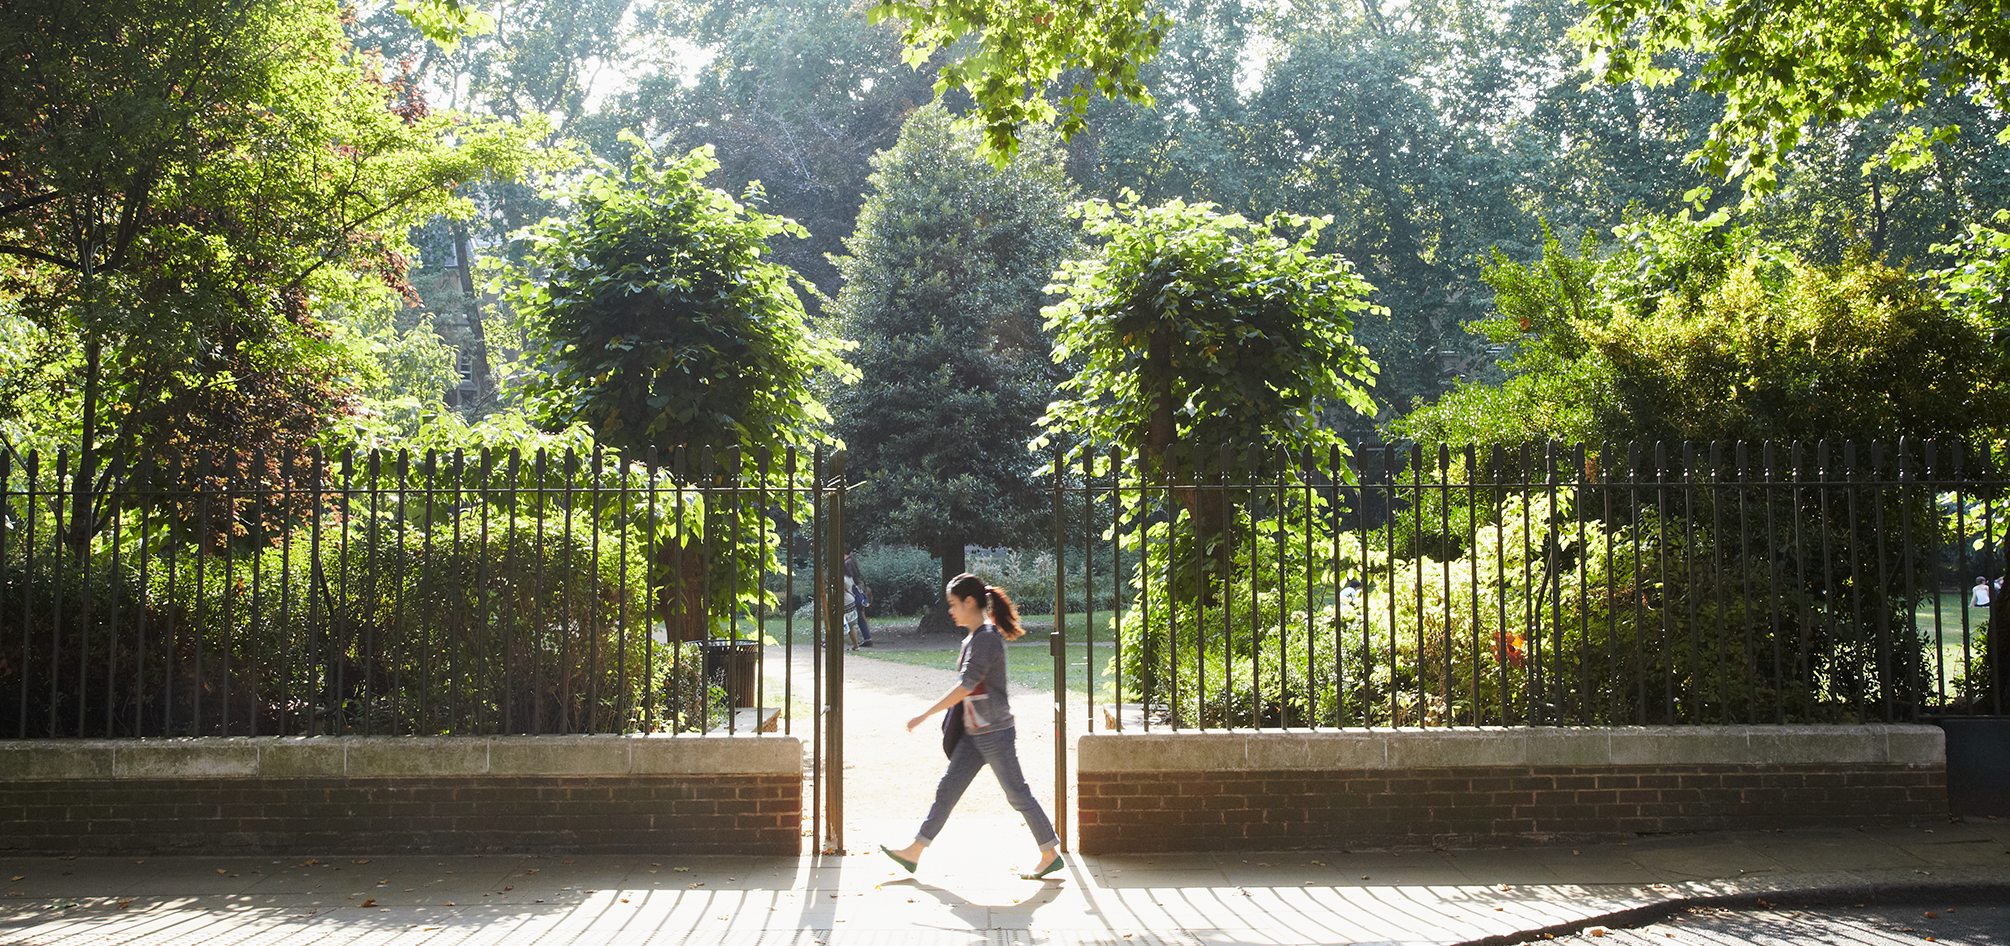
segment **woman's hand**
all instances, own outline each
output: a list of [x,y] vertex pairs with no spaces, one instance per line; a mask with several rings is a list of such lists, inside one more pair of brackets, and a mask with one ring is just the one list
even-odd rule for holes
[[928,714],[918,716],[914,717],[907,722],[906,728],[910,733],[928,719]]

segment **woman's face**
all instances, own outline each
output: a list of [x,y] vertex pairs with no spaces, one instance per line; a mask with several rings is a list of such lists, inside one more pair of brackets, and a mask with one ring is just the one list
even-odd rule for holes
[[945,597],[951,617],[959,626],[974,629],[982,624],[982,616],[977,597],[959,597],[945,590]]

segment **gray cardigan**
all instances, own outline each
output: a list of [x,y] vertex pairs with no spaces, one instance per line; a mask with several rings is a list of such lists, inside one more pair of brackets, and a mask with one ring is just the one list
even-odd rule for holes
[[966,637],[959,660],[960,685],[974,691],[962,701],[959,708],[963,711],[966,733],[992,732],[1012,728],[1015,722],[1009,704],[1005,642],[995,625],[986,622]]

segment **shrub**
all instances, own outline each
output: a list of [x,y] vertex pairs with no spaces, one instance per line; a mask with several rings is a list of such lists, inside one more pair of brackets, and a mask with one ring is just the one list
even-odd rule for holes
[[[1630,521],[1607,522],[1575,516],[1579,493],[1565,487],[1550,495],[1512,496],[1433,544],[1395,528],[1333,536],[1318,514],[1240,516],[1230,534],[1250,537],[1199,553],[1174,519],[1138,531],[1155,553],[1133,579],[1134,600],[1120,628],[1124,698],[1165,706],[1183,726],[1613,724],[1850,721],[1888,715],[1909,719],[1920,706],[1925,678],[1923,644],[1905,617],[1902,572],[1871,569],[1847,576],[1760,528],[1718,530],[1706,496],[1678,516],[1652,507],[1632,510]],[[1767,519],[1781,529],[1832,530],[1837,548],[1867,541],[1858,522],[1806,517],[1797,524],[1785,512]],[[1364,581],[1363,593],[1349,601],[1335,583]]]
[[25,718],[19,700],[0,701],[0,732],[36,735],[191,735],[196,734],[598,732],[693,728],[718,717],[719,694],[703,680],[697,647],[656,643],[641,542],[619,543],[581,516],[572,522],[466,514],[425,528],[395,519],[359,519],[317,535],[303,530],[250,552],[206,555],[183,546],[127,546],[117,558],[105,550],[81,569],[38,546],[31,568],[25,541],[7,548],[0,613],[30,617],[0,623],[0,689],[27,694]]
[[861,576],[871,590],[872,604],[867,613],[871,615],[913,615],[922,613],[940,603],[944,592],[940,562],[923,549],[905,545],[869,545],[858,550],[856,554]]

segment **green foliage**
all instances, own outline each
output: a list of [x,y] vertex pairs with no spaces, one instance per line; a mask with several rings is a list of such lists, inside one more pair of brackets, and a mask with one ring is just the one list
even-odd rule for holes
[[661,161],[636,138],[637,153],[625,172],[603,161],[580,182],[553,193],[572,207],[565,218],[548,218],[527,232],[537,278],[521,276],[510,293],[511,302],[540,330],[544,370],[523,382],[533,415],[558,428],[584,422],[605,445],[639,455],[652,448],[772,450],[809,444],[809,431],[830,418],[809,385],[819,371],[847,380],[856,376],[838,354],[847,346],[808,327],[789,271],[760,259],[768,237],[802,233],[798,225],[754,211],[700,182],[716,166],[707,149]]
[[939,563],[926,549],[902,545],[868,545],[859,549],[857,556],[860,572],[871,592],[870,615],[917,615],[932,610],[941,604],[944,590]]
[[[1323,501],[1311,507],[1269,511],[1272,515],[1239,513],[1235,534],[1248,537],[1218,550],[1204,549],[1194,540],[1198,525],[1179,512],[1123,533],[1124,544],[1142,557],[1129,582],[1133,597],[1118,626],[1119,650],[1110,669],[1120,682],[1118,701],[1164,707],[1176,725],[1191,727],[1255,727],[1339,725],[1341,686],[1364,677],[1363,654],[1350,652],[1341,631],[1349,617],[1334,604],[1344,576],[1353,574],[1360,557],[1336,558],[1330,538],[1318,524],[1325,514]],[[1201,580],[1197,562],[1217,554],[1228,559],[1212,597],[1167,591]]]
[[446,392],[459,383],[455,353],[426,321],[401,330],[388,304],[354,309],[329,325],[333,342],[348,350],[347,362],[353,366],[352,381],[355,408],[342,441],[362,449],[428,446],[426,431],[441,424],[450,414],[445,401]]
[[1026,444],[1034,437],[1036,420],[1053,396],[1058,374],[1043,357],[1051,345],[1038,320],[1048,278],[1078,245],[1065,211],[1075,193],[1063,174],[1061,152],[1050,136],[1030,136],[1019,160],[1001,169],[982,161],[976,133],[934,106],[913,113],[896,146],[875,158],[872,188],[844,256],[834,259],[846,283],[831,309],[845,337],[857,343],[858,384],[831,392],[836,433],[845,441],[863,485],[848,497],[848,528],[861,540],[926,547],[944,560],[944,580],[960,571],[964,545],[1021,545],[1042,535],[1048,505]]
[[[1692,492],[1678,504],[1642,507],[1592,486],[1506,495],[1419,490],[1421,502],[1381,529],[1336,531],[1325,504],[1243,509],[1225,580],[1212,600],[1165,593],[1197,559],[1180,521],[1152,521],[1131,536],[1152,550],[1132,582],[1134,597],[1121,625],[1122,700],[1161,706],[1178,726],[1408,726],[1565,724],[1606,725],[1850,721],[1918,711],[1929,686],[1921,637],[1908,634],[1903,589],[1920,586],[1930,572],[1824,560],[1792,549],[1866,547],[1880,536],[1836,510],[1798,510],[1771,497],[1721,490]],[[1888,526],[1891,545],[1932,535],[1931,513]],[[1457,466],[1425,482],[1471,482]]]
[[[745,502],[710,502],[692,487],[756,487],[779,482],[789,451],[809,448],[829,416],[811,390],[819,375],[848,383],[858,375],[840,356],[849,344],[818,333],[805,317],[792,272],[761,258],[768,237],[802,232],[796,224],[749,209],[701,181],[715,166],[707,148],[661,162],[639,138],[628,137],[636,152],[625,173],[602,160],[579,182],[551,192],[572,210],[528,229],[529,261],[537,275],[518,273],[508,297],[542,342],[540,369],[521,382],[532,415],[552,429],[585,426],[600,444],[636,461],[650,458],[675,489],[676,513],[659,519],[648,539],[655,544],[652,579],[659,592],[658,606],[674,640],[691,640],[734,628],[741,615],[765,604],[762,583],[780,549],[765,511]],[[747,541],[720,543],[727,534]]]
[[[1934,102],[1903,114],[1890,107],[1811,137],[1782,157],[1777,189],[1745,203],[1746,219],[1769,238],[1790,246],[1811,262],[1835,264],[1858,252],[1908,269],[1944,267],[1964,248],[1957,237],[1968,227],[1986,223],[1993,209],[2010,206],[2010,139],[1997,141],[1997,132],[2010,128],[2010,116],[1959,97],[1939,96]],[[1931,145],[1928,161],[1894,161],[1887,154],[1888,145],[1910,123],[1959,125],[1962,135]]]
[[[1895,630],[1883,641],[1868,627],[1905,627],[1900,591],[1909,584],[1901,570],[1883,571],[1879,580],[1789,550],[1817,547],[1824,530],[1838,547],[1875,538],[1866,525],[1779,503],[1777,495],[1742,497],[1730,490],[1687,493],[1680,503],[1641,508],[1584,487],[1509,499],[1462,523],[1451,517],[1450,553],[1369,552],[1366,573],[1375,586],[1363,597],[1364,639],[1385,655],[1362,682],[1364,704],[1385,703],[1381,718],[1426,724],[1550,721],[1586,724],[1839,721],[1881,714],[1887,704],[1906,713],[1920,704],[1924,654],[1920,641]],[[1443,519],[1421,510],[1408,528],[1429,528]],[[1804,544],[1789,541],[1798,517]],[[1765,525],[1735,519],[1742,511]]]
[[[0,283],[43,350],[2,408],[43,439],[78,443],[78,537],[110,520],[110,510],[90,507],[99,489],[116,486],[141,454],[218,457],[218,482],[246,485],[278,476],[266,457],[294,453],[346,412],[352,351],[333,343],[318,314],[403,284],[403,229],[420,218],[455,209],[455,185],[522,165],[523,137],[509,129],[463,123],[402,96],[384,61],[346,41],[340,10],[312,1],[245,4],[176,0],[159,4],[32,3],[15,7],[0,26],[0,44],[15,91],[0,106]],[[443,143],[451,128],[461,143]]]
[[[1141,65],[1156,55],[1170,22],[1141,0],[1069,5],[1017,0],[949,0],[937,3],[884,0],[867,11],[872,23],[891,18],[905,20],[906,62],[921,68],[938,49],[950,48],[966,37],[977,36],[974,48],[940,68],[936,95],[951,89],[967,90],[976,102],[978,119],[985,125],[984,152],[1001,168],[1017,154],[1024,129],[1060,118],[1059,131],[1067,139],[1086,127],[1089,100],[1095,91],[1149,105],[1152,99],[1138,76]],[[1047,98],[1048,87],[1071,72],[1081,77],[1061,99],[1059,109]]]
[[[0,664],[0,684],[34,691],[25,721],[30,735],[65,735],[86,729],[128,735],[371,733],[619,732],[700,726],[706,698],[695,652],[650,642],[639,544],[608,535],[590,519],[445,510],[431,524],[398,515],[387,502],[319,535],[308,528],[224,554],[176,553],[133,519],[117,558],[106,548],[83,566],[52,552],[51,535],[19,535],[7,550],[0,600],[11,614],[32,617],[0,627],[0,646],[17,659]],[[0,706],[0,727],[16,732],[18,706]]]
[[1154,207],[1091,201],[1081,205],[1087,229],[1105,242],[1095,257],[1069,263],[1055,278],[1066,298],[1046,310],[1049,327],[1057,331],[1054,361],[1079,367],[1040,422],[1053,431],[1123,448],[1163,473],[1174,446],[1269,445],[1321,453],[1344,446],[1338,432],[1321,421],[1329,408],[1371,415],[1375,409],[1368,392],[1376,367],[1351,334],[1356,315],[1370,311],[1369,286],[1344,259],[1315,250],[1319,229],[1330,221],[1279,213],[1260,224],[1176,200]]
[[[164,665],[174,652],[173,641],[160,634],[167,617],[149,606],[143,577],[128,569],[82,568],[55,549],[52,535],[39,543],[24,541],[29,533],[21,522],[7,529],[7,543],[0,550],[0,612],[9,616],[0,625],[0,682],[9,692],[34,694],[25,708],[14,700],[0,701],[0,735],[39,738],[73,735],[84,731],[138,734],[122,723],[131,718],[136,704],[151,702],[162,681],[132,678],[132,667]],[[123,679],[105,680],[114,667],[126,668]],[[170,684],[185,689],[189,681],[185,675]],[[141,634],[151,617],[154,632]]]
[[[794,0],[757,6],[696,0],[658,7],[664,41],[689,42],[709,52],[709,58],[690,75],[666,70],[642,77],[632,91],[611,97],[603,112],[573,126],[604,157],[626,152],[613,138],[616,128],[634,128],[666,154],[711,144],[721,167],[707,178],[718,188],[734,194],[759,181],[763,211],[796,220],[809,230],[808,238],[771,245],[772,258],[815,283],[825,295],[835,297],[843,284],[830,258],[842,254],[868,192],[871,156],[895,146],[907,116],[930,100],[932,77],[901,63],[899,35],[891,24],[868,25],[861,9],[846,0]],[[809,301],[813,314],[821,300]]]
[[2004,651],[1991,647],[1991,640],[1999,634],[1996,629],[2009,623],[1995,617],[1994,608],[1986,630],[1975,631],[1969,645],[1974,660],[1961,674],[1950,681],[1951,691],[1965,698],[1965,710],[1976,713],[1999,714],[2010,704],[2010,694],[2005,688],[2006,673]]
[[1992,342],[2002,344],[2007,341],[2004,333],[2010,329],[2010,210],[1999,210],[1988,223],[1969,223],[1952,246],[1944,247],[1959,257],[1959,264],[1933,273],[1949,305],[1976,322],[1993,328]]
[[1699,221],[1682,214],[1621,227],[1619,248],[1607,253],[1588,240],[1574,257],[1550,239],[1540,264],[1527,267],[1497,255],[1487,277],[1495,289],[1498,315],[1477,327],[1494,343],[1512,347],[1511,379],[1502,385],[1468,384],[1394,425],[1397,434],[1437,443],[1514,444],[1544,437],[1583,442],[1642,440],[1893,440],[1899,437],[1958,439],[1998,435],[2010,413],[2009,354],[1993,343],[1979,320],[1950,310],[1913,276],[1858,255],[1831,266],[1817,266],[1747,230],[1724,228],[1722,215]]
[[[2010,99],[2010,23],[1993,4],[1838,4],[1806,0],[1764,5],[1737,4],[1718,0],[1595,0],[1577,33],[1597,77],[1608,82],[1670,83],[1681,74],[1663,58],[1668,51],[1686,50],[1704,54],[1692,84],[1697,90],[1725,98],[1725,112],[1698,153],[1711,173],[1746,178],[1748,188],[1764,191],[1775,183],[1779,160],[1799,143],[1804,129],[1845,125],[1888,106],[1906,113],[1943,97],[1968,96],[1984,108],[1999,108]],[[1912,126],[1896,140],[1894,152],[1915,154],[1960,132],[1956,125]]]
[[[858,550],[857,561],[873,597],[869,615],[912,616],[929,612],[941,604],[944,587],[938,561],[922,548],[897,545],[869,545]],[[1057,571],[1050,549],[981,549],[968,554],[966,567],[990,583],[1007,589],[1022,614],[1047,614],[1052,612]],[[1106,555],[1093,563],[1095,597],[1093,602],[1083,597],[1085,569],[1079,555],[1070,555],[1067,562],[1068,611],[1085,611],[1091,602],[1100,612],[1111,612],[1121,593],[1121,578],[1114,573]]]
[[494,27],[494,19],[459,0],[396,0],[394,7],[396,13],[405,18],[428,39],[451,53],[463,37],[488,31]]

